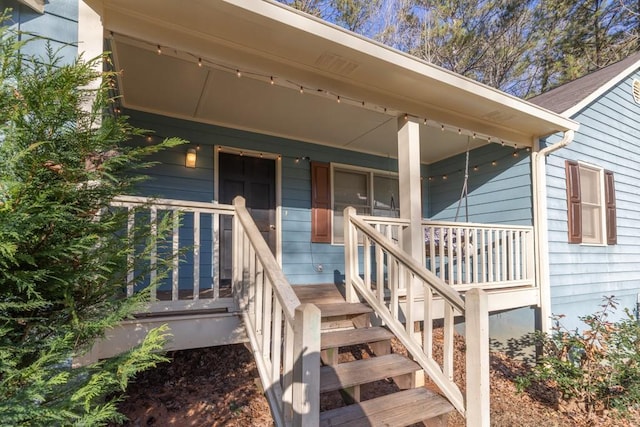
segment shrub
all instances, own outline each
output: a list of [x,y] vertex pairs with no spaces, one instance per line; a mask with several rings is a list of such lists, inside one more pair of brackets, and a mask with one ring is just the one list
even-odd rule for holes
[[538,339],[542,347],[542,355],[529,374],[519,380],[520,388],[528,387],[534,382],[544,382],[556,389],[562,404],[566,408],[584,412],[588,414],[614,408],[623,413],[640,402],[640,327],[631,312],[625,309],[625,318],[616,322],[609,321],[609,316],[617,310],[618,302],[614,297],[604,297],[599,310],[592,314],[579,318],[587,326],[584,331],[569,330],[562,325],[563,314],[553,316],[555,325],[549,335],[539,334]]
[[182,143],[175,139],[156,145],[133,145],[127,141],[143,132],[128,125],[125,117],[106,114],[113,102],[109,92],[113,73],[96,71],[108,57],[62,65],[51,50],[45,59],[21,55],[24,42],[4,24],[4,16],[0,17],[0,425],[99,425],[123,419],[116,411],[117,400],[132,375],[164,359],[157,352],[164,342],[165,330],[154,330],[141,346],[117,358],[81,368],[71,369],[71,359],[87,351],[106,330],[132,314],[144,297],[123,298],[126,285],[143,285],[141,276],[127,283],[130,255],[135,248],[144,256],[145,248],[154,243],[148,230],[134,230],[135,242],[127,241],[126,213],[109,210],[112,198],[131,189],[137,179],[132,171],[143,164],[143,157],[162,148]]

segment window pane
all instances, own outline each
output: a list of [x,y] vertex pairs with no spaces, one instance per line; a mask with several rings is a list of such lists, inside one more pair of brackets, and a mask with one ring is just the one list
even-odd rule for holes
[[360,206],[369,207],[369,203],[367,179],[367,174],[363,173],[336,170],[334,174],[334,201],[336,206],[340,205],[358,207]]
[[581,167],[580,170],[580,175],[581,197],[583,203],[599,205],[601,203],[600,199],[600,195],[599,172],[595,170]]
[[368,173],[340,170],[335,169],[334,172],[334,180],[333,184],[334,194],[333,196],[334,202],[333,235],[335,244],[344,242],[343,236],[344,232],[343,227],[343,212],[345,208],[349,206],[354,207],[359,215],[370,215],[370,203],[368,193]]
[[397,178],[393,177],[374,176],[374,200],[373,215],[380,216],[399,217],[399,183]]
[[602,243],[601,222],[601,209],[596,206],[582,205],[582,223],[583,243]]

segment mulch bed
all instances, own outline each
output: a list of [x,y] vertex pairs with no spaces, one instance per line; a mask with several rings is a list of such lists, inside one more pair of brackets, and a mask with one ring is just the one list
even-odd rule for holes
[[[124,426],[273,426],[268,404],[262,393],[255,363],[250,352],[242,345],[225,346],[170,352],[171,362],[162,364],[154,369],[141,373],[126,391],[126,397],[119,407],[129,420]],[[640,426],[640,414],[633,412],[631,418],[624,419],[610,414],[593,415],[590,419],[578,413],[562,412],[558,408],[555,392],[550,388],[540,384],[521,393],[516,390],[514,379],[526,371],[528,365],[510,358],[502,353],[491,353],[491,425],[496,426],[540,427],[599,426]],[[362,399],[365,400],[398,389],[389,379],[362,386]],[[456,336],[455,381],[464,392],[464,340]],[[354,346],[341,350],[340,362],[371,356],[367,348],[363,346]],[[345,405],[338,391],[321,395],[321,408],[326,409]],[[464,427],[466,421],[455,412],[449,419],[449,427]],[[438,361],[442,354],[437,334],[434,340],[434,358]],[[392,347],[394,352],[405,352],[402,345],[394,341]],[[427,383],[426,387],[433,388],[433,384]]]

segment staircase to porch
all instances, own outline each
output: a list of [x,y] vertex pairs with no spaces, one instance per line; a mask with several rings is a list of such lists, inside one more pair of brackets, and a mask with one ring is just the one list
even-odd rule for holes
[[[447,413],[455,410],[466,418],[468,426],[489,426],[489,401],[488,318],[486,293],[476,288],[468,290],[464,296],[399,248],[389,227],[406,227],[403,223],[385,225],[357,215],[350,208],[345,211],[345,283],[340,292],[333,286],[291,286],[239,196],[229,205],[124,197],[114,202],[115,207],[127,209],[130,225],[139,218],[150,222],[153,231],[157,220],[169,213],[174,226],[171,241],[173,266],[169,291],[152,289],[150,306],[136,318],[126,322],[113,333],[119,337],[107,337],[90,357],[102,358],[130,348],[144,336],[147,328],[158,322],[169,323],[174,335],[173,350],[248,340],[276,426],[390,425],[401,426],[423,421],[430,425],[445,425]],[[217,276],[219,231],[216,226],[223,215],[233,220],[230,287],[222,287]],[[466,394],[454,382],[454,318],[464,320],[466,352]],[[193,287],[183,296],[179,251],[184,235],[193,236],[192,261],[185,268],[192,271]],[[395,388],[388,394],[364,399],[362,391],[369,383],[384,379],[394,382]],[[433,355],[433,326],[435,319],[443,324],[443,356],[440,362]],[[321,395],[339,390],[349,405],[337,408],[321,407]],[[359,360],[341,360],[339,352],[355,345],[365,346],[370,355]],[[405,347],[407,356],[392,352],[390,342],[392,338]],[[422,387],[425,376],[437,387],[437,394]],[[150,262],[153,275],[159,254],[152,252]],[[127,295],[135,293],[133,280],[128,280]],[[204,268],[211,269],[213,277],[201,279]],[[211,233],[204,230],[204,224],[211,228],[213,238],[200,240]]]
[[[319,426],[405,426],[424,421],[429,425],[446,425],[447,414],[455,409],[445,398],[421,386],[422,368],[406,356],[392,352],[391,339],[395,336],[385,327],[371,325],[371,315],[373,311],[368,305],[360,303],[347,303],[334,284],[294,287],[301,303],[314,303],[321,311],[321,341],[320,394],[339,391],[346,406],[321,410],[319,417]],[[360,389],[381,380],[393,381],[398,391],[362,401]],[[362,346],[370,357],[340,363],[340,350],[346,351],[353,346]]]

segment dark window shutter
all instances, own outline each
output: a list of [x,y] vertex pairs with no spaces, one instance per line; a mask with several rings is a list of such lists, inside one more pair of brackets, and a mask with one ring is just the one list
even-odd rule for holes
[[582,215],[580,181],[579,166],[577,162],[566,160],[566,167],[567,202],[568,214],[568,237],[569,243],[582,243]]
[[616,204],[614,180],[613,172],[609,171],[605,171],[605,189],[606,211],[606,222],[607,244],[612,245],[617,244],[617,233],[616,210]]
[[317,243],[331,243],[331,205],[330,167],[328,163],[311,162],[312,209],[311,212],[312,217],[311,232],[311,241]]

